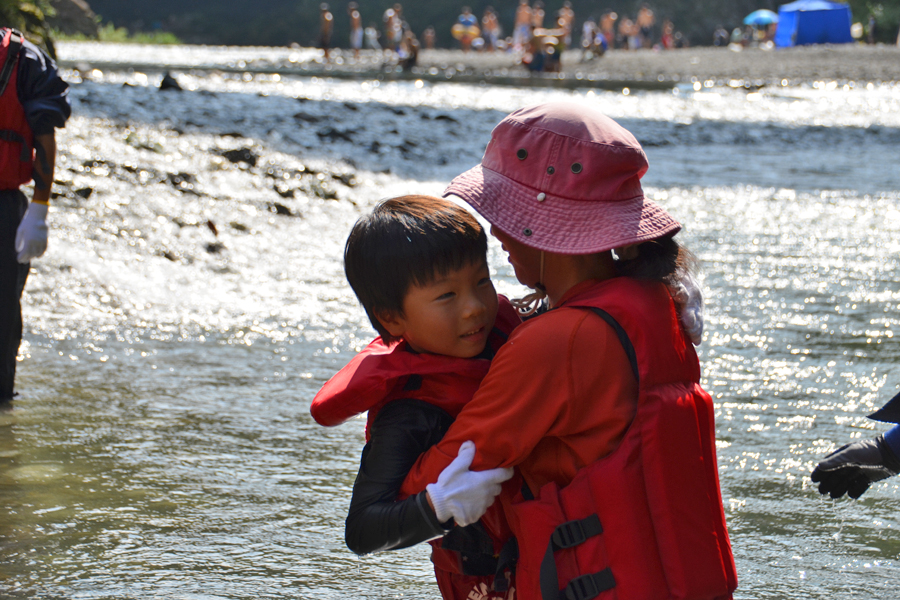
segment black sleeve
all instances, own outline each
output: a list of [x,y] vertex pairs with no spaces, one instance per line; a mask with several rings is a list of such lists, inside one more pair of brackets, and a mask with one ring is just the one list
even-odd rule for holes
[[17,73],[17,90],[19,99],[25,111],[27,120],[34,135],[42,135],[52,133],[54,129],[63,127],[71,112],[71,108],[68,93],[68,85],[59,75],[57,67],[53,60],[31,42],[25,40],[20,55]]
[[370,440],[363,450],[360,468],[354,487],[346,524],[345,537],[348,547],[357,554],[403,548],[444,535],[452,524],[452,519],[446,527],[441,524],[427,502],[424,492],[401,501],[396,500],[403,481],[420,454],[440,440],[453,420],[447,412],[420,400],[403,399],[390,402],[379,413],[370,430]]

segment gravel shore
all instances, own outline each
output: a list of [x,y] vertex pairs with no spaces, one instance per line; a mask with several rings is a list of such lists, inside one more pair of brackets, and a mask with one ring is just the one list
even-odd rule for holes
[[[583,61],[581,51],[570,51],[563,55],[563,73],[568,79],[572,77],[623,81],[676,83],[694,80],[742,80],[759,84],[773,84],[787,80],[791,85],[824,80],[844,82],[900,82],[900,46],[822,45],[769,50],[749,48],[736,51],[724,48],[701,47],[664,51],[643,50],[635,51],[612,51],[601,57]],[[461,64],[472,70],[495,72],[499,69],[508,69],[510,74],[524,74],[524,70],[516,64],[515,56],[505,54],[481,54],[470,52],[433,50],[421,52],[420,64],[423,69]]]

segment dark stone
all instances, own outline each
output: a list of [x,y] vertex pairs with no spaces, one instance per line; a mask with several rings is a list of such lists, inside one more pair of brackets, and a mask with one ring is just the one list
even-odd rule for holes
[[309,114],[301,111],[293,115],[294,120],[302,121],[310,123],[317,123],[324,118],[319,116]]
[[180,85],[174,77],[168,72],[166,72],[160,84],[159,89],[162,90],[170,90],[181,91],[182,89]]
[[222,152],[222,156],[234,164],[241,163],[245,163],[251,166],[256,166],[259,156],[250,149],[245,147],[240,149],[229,150]]
[[351,131],[344,131],[336,129],[332,127],[328,127],[317,132],[317,136],[321,139],[337,140],[341,140],[349,142],[353,142]]
[[277,202],[269,203],[269,210],[274,213],[278,215],[287,216],[294,216],[293,210],[282,204]]

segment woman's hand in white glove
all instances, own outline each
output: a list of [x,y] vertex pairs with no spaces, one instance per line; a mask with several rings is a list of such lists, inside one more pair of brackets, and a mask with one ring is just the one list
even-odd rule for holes
[[42,256],[47,247],[48,229],[46,219],[49,206],[38,202],[31,202],[28,207],[18,228],[15,243],[18,262],[24,264],[29,262],[33,259]]
[[437,482],[426,487],[427,493],[439,521],[445,522],[452,517],[457,525],[464,526],[477,522],[500,492],[502,483],[512,477],[514,472],[512,468],[499,468],[480,471],[470,471],[469,467],[474,459],[475,447],[474,442],[466,441],[460,447],[457,458],[441,472]]

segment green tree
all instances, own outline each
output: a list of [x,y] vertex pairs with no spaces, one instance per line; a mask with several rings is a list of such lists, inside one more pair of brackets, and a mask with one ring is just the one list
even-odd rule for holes
[[869,0],[850,0],[851,11],[855,22],[861,23],[867,28],[865,32],[868,36],[869,20],[870,16],[875,18],[875,41],[893,44],[897,38],[898,27],[900,27],[900,0],[885,0],[880,2]]
[[29,40],[43,47],[51,57],[56,58],[55,50],[48,25],[45,18],[56,13],[47,0],[0,0],[0,25],[20,30],[28,36]]

